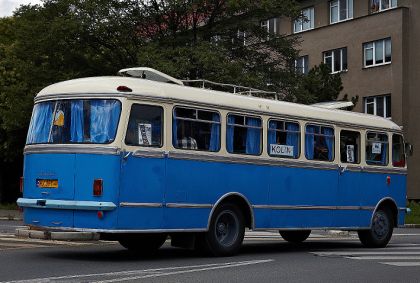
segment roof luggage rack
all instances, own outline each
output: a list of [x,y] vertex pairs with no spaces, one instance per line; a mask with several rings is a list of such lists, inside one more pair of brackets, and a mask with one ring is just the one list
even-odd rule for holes
[[234,94],[243,95],[253,96],[261,98],[272,99],[278,100],[279,96],[276,92],[272,92],[261,90],[255,88],[238,85],[221,83],[214,82],[207,80],[203,79],[191,80],[180,80],[172,77],[166,74],[154,69],[145,67],[136,67],[119,70],[118,74],[122,76],[133,77],[145,79],[154,81],[170,83],[185,86],[196,87],[206,89],[216,90],[223,91]]

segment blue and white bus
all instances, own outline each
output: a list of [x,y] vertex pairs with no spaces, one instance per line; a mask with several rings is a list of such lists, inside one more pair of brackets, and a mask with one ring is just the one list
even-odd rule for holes
[[206,250],[217,256],[233,255],[239,251],[246,227],[252,230],[278,230],[284,239],[291,242],[303,242],[314,229],[356,230],[363,245],[369,247],[385,247],[390,240],[394,228],[404,224],[406,209],[406,159],[404,141],[401,128],[390,120],[371,115],[328,109],[186,86],[179,81],[163,75],[154,80],[126,77],[100,77],[77,79],[53,84],[37,94],[24,152],[23,196],[17,204],[24,209],[24,222],[39,229],[100,233],[101,238],[118,241],[126,248],[143,252],[157,250],[169,236],[175,246],[194,247]]

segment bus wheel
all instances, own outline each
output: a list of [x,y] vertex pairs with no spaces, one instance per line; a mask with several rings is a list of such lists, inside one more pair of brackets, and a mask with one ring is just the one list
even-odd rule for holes
[[365,247],[374,248],[381,248],[386,246],[390,240],[393,232],[394,225],[392,216],[390,211],[386,209],[380,208],[374,214],[372,219],[371,228],[368,230],[359,230],[358,235],[361,242]]
[[132,235],[126,235],[122,237],[118,240],[121,245],[130,251],[137,252],[143,254],[151,254],[155,252],[163,245],[167,238],[167,234],[134,234]]
[[306,240],[309,236],[311,232],[311,230],[297,230],[295,231],[279,231],[280,234],[283,239],[289,242],[294,243],[300,243]]
[[214,213],[211,220],[209,229],[200,240],[200,245],[204,246],[205,250],[216,256],[230,256],[235,254],[239,251],[244,238],[245,231],[244,220],[243,216],[239,208],[235,204],[226,203],[219,206]]

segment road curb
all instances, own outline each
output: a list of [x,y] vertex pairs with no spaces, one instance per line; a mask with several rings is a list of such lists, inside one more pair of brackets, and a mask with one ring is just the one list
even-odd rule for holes
[[420,224],[406,224],[402,227],[405,228],[420,228]]
[[68,241],[94,241],[99,240],[99,234],[91,232],[65,232],[43,231],[27,229],[16,229],[15,236],[21,238],[27,238],[47,240]]

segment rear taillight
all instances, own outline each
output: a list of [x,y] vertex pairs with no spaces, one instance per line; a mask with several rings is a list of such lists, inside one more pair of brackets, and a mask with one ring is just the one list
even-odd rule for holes
[[103,190],[103,180],[101,179],[95,179],[93,183],[93,195],[96,196],[102,196]]
[[20,193],[23,193],[24,187],[24,177],[20,177],[20,185],[19,183],[20,189]]

